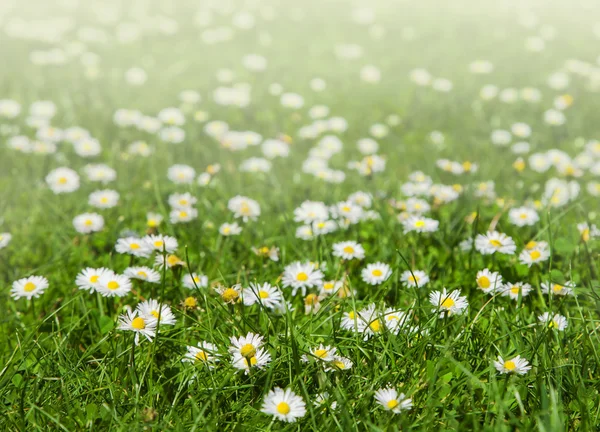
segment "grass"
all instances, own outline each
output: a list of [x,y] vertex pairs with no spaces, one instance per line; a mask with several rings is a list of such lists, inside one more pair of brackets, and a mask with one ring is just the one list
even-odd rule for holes
[[[541,198],[545,182],[560,173],[513,169],[516,154],[490,143],[490,133],[521,121],[532,126],[532,153],[561,148],[574,158],[596,134],[596,93],[589,76],[572,72],[569,87],[560,91],[549,88],[546,79],[573,58],[593,64],[597,55],[593,37],[594,16],[582,1],[567,9],[555,4],[531,9],[540,24],[532,29],[519,24],[517,8],[481,3],[424,1],[421,8],[404,2],[374,2],[377,23],[386,30],[382,39],[373,39],[368,27],[352,22],[352,7],[347,2],[258,3],[255,29],[234,29],[233,40],[207,45],[195,17],[202,4],[183,2],[172,5],[151,1],[150,16],[172,17],[179,27],[174,35],[161,34],[153,24],[131,43],[119,43],[114,36],[119,22],[150,23],[132,7],[103,2],[70,9],[51,2],[35,8],[18,5],[0,16],[4,30],[18,18],[26,19],[29,36],[55,16],[71,17],[74,26],[55,43],[0,34],[1,49],[11,62],[0,71],[0,96],[20,102],[24,111],[14,119],[0,118],[0,232],[10,232],[14,238],[0,253],[0,397],[0,430],[126,431],[293,430],[329,431],[460,430],[526,431],[594,430],[600,426],[598,238],[583,241],[576,224],[595,221],[598,198],[585,191],[594,174],[569,179],[582,185],[577,197],[561,207],[539,206],[540,221],[532,227],[511,225],[507,210]],[[120,273],[132,263],[151,266],[151,260],[116,254],[115,241],[129,231],[144,236],[148,211],[166,216],[157,232],[176,237],[184,267],[162,271],[160,285],[135,282],[128,296],[109,298],[77,289],[74,278],[85,267],[106,267]],[[227,305],[212,287],[264,282],[282,286],[283,267],[297,260],[325,262],[325,280],[345,279],[356,296],[322,298],[320,311],[305,315],[303,297],[282,289],[294,310],[279,316],[260,306]],[[58,108],[51,124],[61,128],[84,126],[102,145],[102,154],[88,160],[77,155],[69,143],[59,143],[56,154],[20,153],[4,144],[13,135],[35,136],[35,129],[26,124],[28,106],[36,100],[52,100]],[[297,239],[293,210],[307,199],[333,205],[357,191],[370,192],[379,217],[308,241]],[[433,206],[427,216],[440,221],[438,232],[429,234],[405,233],[389,200],[403,198],[400,186],[418,169],[440,184],[461,184],[465,190],[455,202]],[[303,160],[318,140],[300,138],[298,130],[311,122],[307,109],[318,104],[328,105],[331,115],[346,118],[349,130],[339,134],[345,149],[330,160],[330,166],[346,171],[345,182],[333,185],[301,171]],[[262,157],[259,146],[234,153],[220,146],[193,117],[198,109],[228,123],[232,130],[253,130],[267,139],[283,134],[292,137],[290,157],[274,159],[269,173],[240,173],[239,164],[252,156]],[[186,115],[184,143],[167,145],[154,134],[116,126],[112,119],[117,108],[138,109],[151,117],[169,105],[180,107]],[[407,313],[420,332],[384,333],[369,339],[340,327],[343,313],[372,303]],[[132,333],[116,329],[125,307],[153,297],[170,306],[178,319],[174,327],[163,327],[153,341],[134,346]],[[349,161],[363,158],[354,145],[376,123],[386,123],[389,114],[403,119],[378,141],[387,166],[384,172],[364,177],[346,168]],[[254,369],[247,375],[232,366],[227,351],[231,338],[251,332],[263,335],[272,360],[263,370]],[[61,65],[32,65],[30,52],[52,48],[74,49],[83,27],[103,30],[108,42],[82,40],[83,50],[98,57],[97,65],[86,65],[77,54]],[[260,411],[266,393],[276,387],[290,388],[306,402],[306,415],[295,423],[283,423]],[[235,72],[234,82],[252,85],[251,103],[246,109],[215,104],[216,71],[224,67]],[[481,255],[476,250],[461,252],[458,243],[492,228],[511,236],[517,245],[517,255]],[[505,281],[530,283],[533,292],[514,301],[503,295],[486,296],[475,284],[476,273],[485,267],[501,273]],[[262,210],[259,219],[245,223],[239,237],[220,236],[218,226],[234,220],[226,202],[238,194],[258,200]],[[543,93],[540,103],[483,101],[478,93],[485,84],[516,88],[535,87]],[[167,178],[167,169],[175,163],[192,165],[199,174],[217,162],[222,168],[208,187],[172,184]],[[318,362],[303,363],[300,358],[319,343],[333,346],[353,363],[351,370],[327,373]],[[465,314],[441,318],[429,301],[429,292],[457,288],[470,304]],[[169,223],[168,195],[188,191],[197,198],[198,218],[188,223]],[[58,166],[68,166],[81,174],[81,187],[73,193],[54,195],[43,179]],[[395,415],[375,403],[374,392],[391,384],[413,400],[413,409]],[[12,282],[31,275],[46,276],[51,286],[35,301],[10,297]],[[223,358],[214,368],[181,362],[187,350],[201,340],[215,344]],[[407,77],[417,66],[451,80],[455,87],[447,94],[416,86]],[[518,262],[518,254],[531,239],[550,243],[551,259],[530,268]],[[567,93],[575,97],[565,125],[553,127],[542,120],[556,96]],[[72,218],[90,210],[105,217],[103,231],[85,236],[73,229]],[[390,264],[394,274],[381,285],[369,286],[359,276],[363,266],[378,261]],[[521,354],[533,367],[526,375],[499,374],[492,363],[500,355],[507,359]],[[366,259],[346,262],[332,256],[332,244],[353,239],[365,247]],[[117,180],[104,186],[85,179],[83,166],[102,161],[117,171]],[[102,210],[90,208],[88,194],[104,187],[120,192],[119,206]],[[285,109],[268,89],[275,82],[305,98],[303,109]],[[435,167],[439,158],[478,163],[478,173],[455,176]],[[523,48],[526,38],[539,34],[544,24],[557,30],[542,52],[532,53]],[[421,288],[406,288],[399,280],[404,270],[425,270],[432,282]],[[575,282],[575,296],[549,296],[541,292],[541,283]],[[365,54],[358,60],[337,59],[332,52],[339,43],[359,43]],[[539,324],[538,317],[545,311],[567,316],[568,326],[563,333]],[[191,290],[181,285],[182,275],[191,270],[208,276],[211,287]],[[247,53],[259,53],[269,60],[265,72],[250,72],[240,62]],[[149,78],[143,86],[127,85],[123,73],[133,66],[145,68]],[[381,82],[372,85],[358,79],[361,66],[374,63],[382,72]],[[494,62],[493,74],[480,76],[468,73],[468,63],[481,58]],[[229,26],[244,2],[235,2],[235,9],[214,16],[208,27]],[[144,139],[155,152],[147,158],[127,154],[127,144]],[[179,103],[178,94],[184,89],[196,89],[204,99],[196,107]],[[493,179],[498,200],[478,197],[474,185]],[[264,245],[279,247],[281,259],[275,263],[251,251]],[[325,78],[327,90],[314,93],[308,84],[313,77]],[[313,405],[316,395],[325,391],[338,406]],[[196,310],[181,307],[187,296],[198,300]],[[442,131],[444,143],[432,142],[431,131]],[[404,38],[407,27],[415,30],[415,39]],[[110,11],[117,21],[103,20]]]

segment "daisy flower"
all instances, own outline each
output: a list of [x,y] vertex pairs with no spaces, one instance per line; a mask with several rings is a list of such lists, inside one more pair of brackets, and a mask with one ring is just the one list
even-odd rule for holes
[[344,285],[344,281],[324,281],[320,287],[319,288],[319,295],[321,296],[325,296],[332,295],[339,291]]
[[347,330],[358,331],[360,324],[361,318],[356,311],[343,312],[344,313],[340,322],[340,328]]
[[523,375],[527,373],[531,368],[528,361],[522,358],[518,354],[518,356],[506,361],[500,356],[498,356],[498,360],[494,361],[494,365],[497,370],[500,374],[505,374],[514,373],[519,375]]
[[0,233],[0,249],[2,249],[6,247],[10,242],[12,238],[12,236],[10,233],[4,232],[5,233]]
[[511,208],[508,214],[509,219],[512,224],[520,227],[525,226],[532,226],[536,224],[540,219],[538,213],[534,210],[527,207]]
[[444,287],[441,292],[437,291],[432,292],[429,297],[430,302],[440,313],[440,317],[443,317],[451,315],[459,315],[465,312],[468,306],[468,303],[466,297],[460,296],[460,292],[458,289],[448,293]]
[[175,325],[176,321],[176,318],[169,306],[163,303],[161,305],[157,300],[149,299],[143,302],[142,302],[137,305],[136,310],[138,312],[139,316],[150,319],[153,318],[158,321],[160,316],[160,324],[169,325]]
[[134,331],[135,335],[135,344],[139,345],[140,340],[139,335],[145,336],[148,341],[152,341],[152,338],[156,335],[157,325],[156,319],[152,317],[151,318],[139,316],[139,310],[131,311],[129,310],[124,314],[119,317],[119,321],[118,330]]
[[124,270],[124,275],[132,279],[136,279],[145,281],[151,283],[159,283],[161,279],[160,273],[153,269],[145,266],[141,266],[139,267],[129,267]]
[[197,347],[193,346],[187,346],[187,352],[181,362],[202,363],[206,364],[209,368],[213,368],[215,363],[219,361],[220,356],[218,353],[217,347],[213,344],[203,341],[197,343]]
[[406,397],[405,393],[400,393],[395,389],[391,387],[387,387],[376,391],[374,396],[376,401],[386,410],[392,411],[393,413],[397,414],[405,410],[410,410],[412,407],[412,399]]
[[258,303],[269,309],[276,309],[283,301],[283,296],[278,287],[272,286],[268,283],[259,284],[255,283],[250,283],[250,287],[243,290],[243,299],[244,305],[249,306]]
[[500,289],[503,296],[509,296],[512,300],[518,300],[520,294],[522,298],[523,297],[527,296],[532,289],[533,289],[530,284],[521,282],[515,283],[507,283],[503,285]]
[[84,213],[77,216],[73,219],[73,225],[76,231],[83,234],[87,234],[100,231],[104,228],[104,220],[102,216],[96,213]]
[[[194,168],[190,166],[182,164],[176,164],[168,168],[167,178],[176,184],[191,184],[196,176],[196,172]],[[176,130],[174,129],[166,128],[169,130]]]
[[351,360],[345,357],[339,356],[334,356],[333,360],[327,363],[324,370],[327,372],[335,372],[339,371],[348,370],[352,368],[353,364]]
[[356,259],[363,259],[365,255],[362,245],[356,242],[352,241],[346,241],[333,244],[333,255],[340,258],[347,260]]
[[504,234],[494,231],[493,232],[489,232],[484,235],[478,234],[475,239],[475,247],[477,251],[484,255],[488,255],[496,253],[496,252],[510,255],[514,254],[516,250],[516,246],[512,238]]
[[32,276],[20,279],[12,283],[11,296],[15,299],[19,299],[25,297],[29,300],[40,296],[48,288],[49,284],[48,280],[44,277],[40,276]]
[[50,172],[45,179],[47,184],[55,194],[68,193],[73,192],[79,188],[80,184],[80,178],[78,174],[70,168],[64,167],[60,167]]
[[541,287],[542,293],[547,294],[561,295],[562,296],[569,295],[573,295],[573,288],[576,286],[571,282],[567,282],[562,285],[555,283],[541,283]]
[[176,238],[159,234],[160,235],[148,235],[143,237],[142,240],[154,250],[160,252],[166,251],[167,253],[171,253],[175,252],[178,246],[178,242]]
[[155,213],[150,213],[147,213],[146,218],[147,222],[147,226],[151,228],[155,228],[159,226],[162,222],[164,218],[163,217],[162,215]]
[[303,297],[306,293],[306,289],[316,287],[321,285],[324,276],[322,272],[316,268],[313,263],[308,263],[294,262],[285,267],[282,280],[284,287],[293,287],[292,295],[295,295],[298,290],[301,290]]
[[189,222],[197,218],[198,214],[198,210],[190,207],[185,209],[176,209],[172,210],[169,214],[169,219],[172,224],[187,222]]
[[177,266],[185,266],[185,262],[180,258],[176,255],[172,254],[168,254],[164,256],[159,254],[155,258],[155,266],[161,269],[166,265],[169,269]]
[[305,403],[302,398],[289,389],[284,390],[278,387],[269,392],[265,397],[261,410],[263,413],[271,415],[280,420],[287,422],[294,422],[299,418],[303,417],[306,413]]
[[236,369],[245,370],[245,373],[248,374],[250,368],[254,368],[261,369],[265,366],[270,363],[271,359],[271,355],[266,350],[262,348],[258,348],[252,355],[244,356],[238,353],[234,353],[232,356],[232,364]]
[[118,203],[119,195],[115,190],[101,190],[93,192],[89,195],[88,204],[94,207],[104,209],[115,207]]
[[222,224],[219,228],[219,233],[224,236],[232,236],[241,234],[242,228],[235,222],[231,224],[227,223]]
[[249,332],[246,336],[242,336],[238,338],[232,336],[230,339],[232,345],[229,347],[229,351],[232,355],[237,354],[243,357],[253,357],[256,353],[264,344],[262,336],[254,333]]
[[135,237],[126,237],[124,238],[119,238],[116,243],[115,248],[116,252],[123,254],[146,258],[150,256],[152,252],[151,246],[147,244],[145,240]]
[[313,293],[309,293],[304,299],[304,310],[306,315],[308,315],[312,313],[316,313],[320,310],[321,306],[320,300],[322,299],[318,296],[319,295]]
[[308,362],[309,360],[313,360],[327,362],[333,361],[336,355],[337,348],[328,346],[321,344],[319,346],[311,348],[308,355],[306,354],[301,357],[303,362]]
[[294,209],[294,222],[301,222],[307,225],[317,221],[323,221],[329,219],[329,212],[327,206],[322,202],[304,201],[299,208]]
[[191,207],[196,204],[197,198],[190,194],[186,192],[187,193],[180,194],[176,193],[169,195],[168,202],[172,209],[187,209]]
[[228,203],[228,209],[234,213],[234,217],[241,218],[245,223],[249,220],[255,220],[261,213],[260,206],[257,201],[254,200],[247,197],[241,196],[238,195],[230,199]]
[[554,329],[558,331],[564,331],[568,324],[567,318],[563,315],[557,314],[552,315],[551,313],[546,312],[539,316],[538,315],[538,320],[543,324],[550,328]]
[[428,275],[424,271],[418,270],[407,270],[402,273],[400,279],[405,286],[412,287],[422,287],[428,284],[429,280]]
[[519,260],[521,264],[524,264],[530,267],[534,264],[544,262],[548,260],[550,256],[550,250],[546,247],[538,246],[532,249],[526,249],[521,252],[519,256]]
[[252,247],[252,250],[256,255],[261,256],[267,257],[273,261],[277,262],[278,260],[279,262],[279,248],[278,248],[274,246],[270,248],[266,247],[268,246],[264,246],[259,248]]
[[406,322],[408,317],[406,313],[397,310],[393,308],[387,308],[382,315],[382,319],[386,328],[393,334],[398,334],[400,330]]
[[391,275],[392,271],[389,265],[385,263],[378,262],[376,263],[368,264],[366,268],[362,269],[361,274],[362,280],[368,284],[373,285],[378,285],[382,283],[388,279]]
[[499,289],[502,285],[502,276],[497,272],[492,272],[486,268],[477,272],[476,279],[476,284],[480,290],[487,294],[492,294]]
[[76,277],[75,283],[79,289],[84,290],[88,290],[90,293],[95,292],[98,286],[99,278],[106,272],[111,270],[104,268],[89,268],[89,267],[82,270]]
[[372,336],[383,333],[385,326],[385,322],[381,318],[375,304],[369,304],[367,307],[359,311],[356,317],[357,319],[356,331],[364,335],[364,340],[368,340]]
[[110,270],[107,270],[100,276],[96,290],[102,295],[106,297],[122,297],[129,293],[132,287],[131,281],[125,276],[117,274]]
[[324,392],[316,395],[314,402],[313,402],[316,407],[323,407],[323,408],[328,406],[331,410],[335,410],[337,407],[337,402],[335,401],[331,401],[331,397],[328,392]]
[[242,288],[240,284],[236,284],[230,287],[221,286],[215,287],[215,289],[225,303],[232,304],[238,303],[241,299]]
[[408,233],[414,231],[419,233],[430,232],[434,232],[438,230],[439,225],[439,221],[432,219],[420,216],[409,216],[407,219],[402,221],[404,228],[404,233]]
[[189,289],[194,289],[198,287],[200,288],[204,288],[208,286],[208,277],[204,275],[199,275],[196,273],[191,274],[187,273],[182,277],[182,285]]

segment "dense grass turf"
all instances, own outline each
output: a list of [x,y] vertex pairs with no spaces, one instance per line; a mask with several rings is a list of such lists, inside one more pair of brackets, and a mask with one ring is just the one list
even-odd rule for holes
[[[600,232],[593,226],[598,210],[600,154],[596,124],[600,69],[596,62],[598,6],[582,0],[563,6],[522,2],[369,2],[359,5],[349,1],[111,2],[62,1],[0,5],[0,49],[6,61],[0,72],[0,305],[0,430],[320,431],[469,430],[594,430],[600,426],[598,251]],[[157,284],[134,279],[124,296],[114,296],[103,279],[90,291],[79,288],[75,277],[85,268],[107,268],[121,275],[129,266],[154,266],[155,257],[135,257],[114,249],[119,238],[159,234],[175,237],[181,266],[156,268]],[[167,143],[160,135],[168,119],[153,132],[119,124],[119,109],[137,110],[154,119],[168,106],[184,116],[182,143]],[[119,318],[148,298],[169,306],[177,322],[168,326],[166,312],[144,316],[152,341],[119,327]],[[289,388],[306,403],[295,422],[286,422],[262,411],[270,389]],[[286,275],[294,261],[317,263],[324,276],[305,292],[293,290]],[[248,306],[251,282],[279,287],[289,305],[275,312],[261,302]],[[232,338],[251,332],[263,336],[264,365],[250,354],[231,355]],[[297,214],[306,199],[338,207],[325,212],[334,232],[319,235],[320,222]],[[98,155],[86,156],[74,137],[54,139],[76,125],[87,130],[102,148]],[[45,180],[59,166],[77,171],[81,183],[69,193],[52,193],[63,183]],[[412,399],[412,407],[396,413],[374,398],[387,386]],[[237,194],[257,201],[261,213],[246,222],[227,206]],[[345,260],[333,254],[333,244],[353,240],[364,247],[364,258]],[[82,233],[72,222],[83,213],[100,213],[105,224],[98,232]],[[116,171],[116,180],[105,183],[89,180],[86,165],[104,163]],[[102,209],[88,200],[92,192],[106,189],[119,192],[118,205]],[[429,296],[445,288],[465,298],[467,309],[446,311],[446,294],[432,302]],[[18,281],[31,276],[47,277],[49,287],[31,300],[27,290]],[[363,269],[380,261],[392,271],[381,283],[369,284]],[[503,255],[485,235],[490,230],[510,235],[515,247]],[[195,168],[189,183],[173,182],[167,171],[178,163]],[[268,158],[272,166],[265,172],[246,172],[239,167],[251,157]],[[257,145],[247,145],[251,135],[217,134],[214,120],[226,122],[230,130],[260,133]],[[477,273],[487,268],[505,282],[486,293]],[[290,156],[269,159],[260,143],[275,138]],[[320,343],[351,366],[343,371],[317,353]],[[198,202],[173,211],[171,194],[189,192]],[[184,362],[189,348],[203,341],[215,345],[191,362]],[[277,87],[302,97],[301,107],[286,107]],[[360,152],[356,142],[368,137],[379,143],[379,150]],[[183,278],[195,271],[209,281],[186,287]],[[144,156],[131,151],[131,142],[146,141],[151,154]],[[425,271],[430,283],[410,286],[405,279]],[[222,235],[222,224],[238,222],[240,235]],[[340,53],[348,43],[362,48],[357,59]],[[217,87],[239,87],[226,105]],[[345,202],[357,191],[364,192],[370,205]],[[245,289],[237,302],[222,290],[238,285]],[[377,171],[366,152],[385,159],[385,169]],[[419,85],[414,69],[426,69],[432,78]],[[492,62],[490,73],[477,73],[477,60]],[[521,356],[532,369],[512,369],[515,356]],[[256,250],[278,247],[278,262]],[[258,361],[246,374],[232,362]],[[157,227],[147,223],[148,212],[165,217]],[[562,315],[550,324],[539,318],[544,312]],[[320,120],[312,109],[316,104],[330,108]],[[527,266],[534,250],[548,259]],[[53,101],[56,114],[45,111],[38,101]],[[498,142],[498,130],[510,131],[507,143]],[[339,281],[331,296],[322,281]],[[141,68],[148,77],[137,80],[130,68]],[[522,207],[530,209],[526,219],[510,212]],[[197,91],[202,101],[193,100],[181,91]],[[348,128],[336,128],[335,117],[345,118]],[[314,78],[325,80],[325,88],[315,90]],[[238,106],[245,93],[250,88],[248,106]],[[171,221],[194,213],[198,216],[187,222]],[[431,233],[414,231],[433,222]],[[227,31],[230,40],[213,40]],[[321,168],[309,171],[307,159]]]

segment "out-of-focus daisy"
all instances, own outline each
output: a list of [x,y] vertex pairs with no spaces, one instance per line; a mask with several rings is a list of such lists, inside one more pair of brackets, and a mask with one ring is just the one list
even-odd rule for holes
[[261,256],[267,257],[273,261],[277,262],[278,260],[279,262],[279,248],[273,246],[270,248],[266,246],[263,246],[259,248],[252,247],[252,250],[256,255]]
[[147,221],[147,226],[151,228],[155,228],[159,226],[162,222],[164,218],[163,217],[162,215],[155,213],[147,213],[146,219]]
[[558,314],[553,314],[546,312],[539,316],[538,315],[538,320],[543,324],[552,329],[559,331],[564,331],[568,324],[567,318],[565,316]]
[[55,194],[68,193],[72,192],[78,189],[80,185],[80,179],[78,174],[70,168],[64,167],[60,167],[50,172],[46,177],[46,182],[50,188]]
[[516,246],[512,238],[502,233],[495,231],[485,233],[485,235],[479,233],[475,239],[475,247],[477,251],[484,255],[494,254],[496,252],[510,255],[514,254],[516,250]]
[[468,306],[468,303],[466,297],[460,295],[460,291],[458,289],[448,293],[445,288],[441,291],[436,291],[432,292],[429,297],[430,303],[434,306],[435,310],[439,311],[441,317],[452,315],[459,315],[465,312]]
[[332,360],[326,364],[324,370],[327,372],[335,372],[347,370],[351,369],[354,363],[349,359],[345,357],[341,356],[335,356]]
[[346,241],[333,244],[333,255],[340,258],[347,260],[356,259],[363,259],[365,255],[362,245],[356,242],[352,241]]
[[573,288],[576,286],[571,282],[567,282],[563,284],[553,283],[546,283],[542,282],[541,285],[541,289],[542,293],[547,294],[559,295],[563,296],[568,295],[574,295]]
[[124,275],[132,279],[136,279],[145,281],[151,283],[159,283],[161,279],[160,273],[155,270],[144,266],[139,267],[129,267],[124,270]]
[[519,355],[509,360],[505,360],[499,355],[497,361],[494,361],[494,365],[497,370],[500,374],[507,374],[512,373],[520,375],[526,374],[531,368],[528,361]]
[[233,236],[238,235],[241,233],[242,229],[238,224],[234,222],[235,223],[223,223],[219,228],[219,233],[224,236]]
[[439,221],[432,219],[420,216],[411,216],[404,220],[402,222],[404,229],[404,233],[412,232],[413,231],[421,233],[428,232],[434,232],[438,230],[439,225]]
[[369,264],[361,271],[361,276],[363,281],[371,285],[378,285],[386,281],[391,275],[392,271],[389,265],[381,262]]
[[530,267],[534,264],[547,261],[550,256],[550,249],[547,247],[541,246],[537,246],[530,249],[526,249],[521,252],[519,256],[519,261],[523,264],[527,265]]
[[185,262],[180,258],[176,255],[172,254],[163,255],[159,254],[155,258],[155,265],[161,269],[166,265],[169,269],[177,266],[185,266]]
[[277,309],[283,301],[283,296],[278,287],[272,286],[268,283],[259,284],[251,282],[249,287],[243,290],[243,299],[244,305],[249,306],[258,303],[269,309]]
[[394,388],[390,387],[386,387],[375,392],[375,399],[385,410],[392,411],[395,415],[403,411],[411,409],[413,405],[411,399],[406,397],[405,393],[400,393]]
[[497,272],[492,272],[487,268],[478,272],[476,276],[476,283],[478,287],[482,291],[487,294],[492,294],[498,290],[502,285],[502,276]]
[[511,208],[509,214],[509,219],[512,224],[520,227],[525,226],[531,226],[536,224],[539,220],[539,216],[536,211],[527,207]]
[[208,277],[204,275],[201,275],[194,273],[191,274],[187,273],[182,277],[182,285],[189,289],[195,289],[196,287],[203,288],[208,287]]
[[118,204],[119,196],[118,192],[111,190],[101,190],[93,192],[89,195],[88,204],[94,207],[105,209],[114,207]]
[[287,422],[294,422],[299,418],[303,417],[306,413],[305,402],[301,397],[297,395],[290,389],[282,389],[278,387],[269,392],[265,397],[261,411],[264,413],[271,415],[280,420]]
[[402,273],[400,279],[403,283],[405,285],[409,287],[418,287],[420,288],[428,284],[429,280],[428,275],[424,271],[418,270],[407,270]]
[[88,234],[93,232],[97,232],[102,230],[104,226],[104,220],[102,216],[96,213],[85,213],[77,216],[73,219],[73,225],[76,231],[83,234]]
[[182,360],[184,362],[188,362],[198,364],[205,364],[210,368],[214,368],[214,364],[220,360],[220,356],[218,352],[217,346],[208,342],[202,341],[197,343],[197,347],[193,346],[187,346],[187,352]]
[[307,362],[310,360],[313,360],[323,362],[328,362],[333,361],[336,355],[337,350],[335,347],[327,346],[321,344],[317,346],[310,349],[308,353],[302,356],[302,361]]
[[19,299],[25,297],[29,300],[40,296],[49,286],[48,280],[42,276],[31,276],[29,277],[20,279],[13,282],[11,290],[11,296],[15,299]]
[[135,335],[135,344],[139,346],[140,340],[139,335],[145,336],[148,341],[152,341],[152,338],[156,335],[157,325],[157,320],[153,317],[146,317],[140,316],[138,310],[132,311],[128,310],[126,313],[119,316],[119,321],[118,330],[134,331]]
[[115,248],[116,252],[123,254],[126,254],[139,257],[149,257],[152,252],[152,247],[143,239],[135,237],[126,237],[124,238],[119,238],[116,243]]
[[518,282],[514,283],[505,283],[500,289],[503,296],[509,296],[511,299],[516,300],[520,297],[518,296],[524,297],[528,295],[533,289],[530,284],[522,282]]
[[197,218],[198,214],[198,210],[190,207],[185,209],[175,209],[170,212],[169,215],[170,222],[174,224],[178,223],[189,222]]
[[0,249],[2,249],[6,247],[10,242],[12,238],[12,236],[10,233],[6,232],[2,233],[0,233]]
[[308,263],[294,262],[285,267],[283,275],[282,282],[284,287],[292,287],[292,295],[295,295],[298,290],[301,290],[303,297],[306,293],[306,289],[315,287],[321,285],[324,275],[313,263]]
[[247,197],[241,196],[238,195],[230,199],[228,203],[228,209],[234,213],[234,217],[238,218],[242,218],[245,223],[249,220],[254,220],[261,214],[260,206],[257,201],[254,200]]

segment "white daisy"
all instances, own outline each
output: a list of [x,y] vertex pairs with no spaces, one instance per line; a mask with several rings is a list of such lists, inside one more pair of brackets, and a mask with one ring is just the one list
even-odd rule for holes
[[166,251],[167,253],[171,253],[175,252],[178,246],[178,242],[177,239],[171,236],[167,236],[160,234],[156,235],[148,235],[143,237],[142,240],[146,242],[150,247],[156,251],[161,252]]
[[316,268],[314,264],[309,263],[294,262],[285,267],[283,275],[282,282],[284,287],[293,287],[292,295],[295,295],[298,290],[301,290],[303,297],[306,293],[306,289],[316,287],[321,285],[324,276],[322,272]]
[[365,254],[364,250],[361,244],[353,241],[344,241],[344,242],[333,243],[333,255],[340,258],[347,260],[356,259],[360,260],[364,258]]
[[187,352],[181,362],[200,363],[206,364],[209,368],[213,368],[215,363],[220,360],[220,356],[216,345],[203,341],[197,343],[197,347],[191,346],[187,346]]
[[204,288],[208,287],[208,278],[207,276],[195,273],[190,274],[186,273],[182,278],[182,285],[187,288],[190,289],[200,288]]
[[405,286],[412,287],[418,287],[420,288],[428,284],[429,280],[428,275],[424,271],[418,270],[407,270],[402,273],[400,279]]
[[435,310],[440,312],[440,317],[463,314],[466,310],[468,306],[468,302],[465,296],[460,296],[460,290],[455,290],[449,293],[443,288],[442,292],[438,291],[431,292],[429,297],[430,303],[434,306]]
[[548,327],[558,331],[564,331],[568,324],[567,318],[565,316],[558,314],[553,314],[546,312],[541,315],[537,317],[540,322]]
[[124,270],[124,275],[132,279],[136,279],[145,281],[151,283],[159,283],[161,279],[160,273],[153,269],[145,266],[141,266],[139,267],[129,267]]
[[521,358],[518,354],[517,356],[509,360],[505,360],[500,356],[498,356],[498,360],[494,361],[494,365],[497,370],[500,374],[505,374],[514,373],[520,375],[527,373],[531,368],[531,367],[526,359]]
[[405,393],[399,393],[396,389],[391,387],[387,387],[376,391],[374,396],[376,401],[386,410],[392,411],[393,413],[397,414],[405,410],[410,410],[413,405],[411,399],[406,397]]
[[519,256],[519,261],[524,264],[530,267],[534,264],[547,261],[550,256],[550,250],[546,247],[538,246],[531,249],[526,249],[521,252]]
[[15,299],[19,299],[25,297],[29,300],[40,296],[49,286],[49,282],[45,277],[39,276],[32,276],[20,279],[13,282],[11,290],[11,296]]
[[224,236],[233,236],[238,235],[241,233],[242,229],[238,224],[234,222],[235,223],[223,223],[219,228],[219,233]]
[[12,238],[12,236],[10,233],[6,232],[2,233],[0,233],[0,249],[2,249],[6,247],[10,242]]
[[76,231],[83,234],[87,234],[100,231],[104,228],[104,218],[100,215],[96,213],[85,213],[77,216],[73,219],[73,225]]
[[99,279],[101,275],[110,270],[105,268],[89,268],[89,267],[82,270],[76,277],[75,283],[79,289],[83,290],[87,290],[92,292],[96,291],[98,285]]
[[297,395],[290,389],[284,390],[278,387],[269,392],[265,397],[261,411],[264,413],[275,416],[278,419],[287,422],[294,422],[299,418],[303,417],[306,413],[305,402],[301,397]]
[[476,283],[478,288],[482,291],[487,294],[492,294],[498,290],[502,285],[502,276],[497,272],[492,272],[486,268],[477,272],[476,279]]
[[571,282],[567,282],[563,284],[551,283],[541,283],[541,287],[542,293],[546,294],[563,295],[561,296],[569,295],[573,295],[573,288],[576,286]]
[[135,237],[127,237],[123,238],[119,238],[116,243],[115,248],[116,252],[129,255],[146,258],[150,256],[152,252],[152,247],[143,239]]
[[175,325],[176,321],[176,318],[169,306],[163,303],[161,305],[157,300],[151,299],[142,302],[137,305],[136,310],[140,316],[149,319],[153,318],[160,322],[161,325]]
[[261,213],[260,206],[257,201],[243,196],[238,195],[230,199],[228,203],[228,209],[234,213],[234,217],[238,218],[242,218],[245,223],[249,220],[255,220]]
[[155,318],[151,318],[139,316],[139,311],[133,311],[129,310],[124,314],[119,317],[119,322],[118,329],[121,330],[131,331],[135,332],[135,344],[139,346],[139,336],[142,335],[146,337],[148,341],[152,341],[152,339],[156,334],[157,326],[157,322]]
[[514,283],[505,283],[500,289],[502,296],[509,296],[511,299],[516,300],[520,297],[518,296],[524,297],[528,295],[533,289],[530,284],[522,282],[518,282]]
[[102,295],[106,297],[122,297],[129,293],[132,287],[131,281],[125,276],[117,274],[110,270],[108,270],[100,276],[96,290]]
[[407,219],[402,221],[404,228],[404,233],[412,232],[413,231],[421,233],[428,232],[434,232],[438,230],[439,225],[439,221],[432,219],[420,216],[409,216]]
[[366,268],[362,269],[361,274],[362,280],[368,284],[373,285],[378,285],[386,281],[391,275],[392,271],[389,265],[381,262],[367,264]]
[[283,301],[283,296],[278,287],[272,286],[268,283],[259,284],[251,282],[249,287],[243,290],[243,299],[244,305],[249,306],[258,303],[269,309],[275,309],[279,307]]
[[93,192],[89,195],[88,204],[94,207],[103,209],[115,207],[118,203],[119,195],[115,190],[101,190]]
[[512,224],[520,227],[525,226],[532,226],[536,224],[540,219],[538,213],[533,209],[526,207],[520,207],[518,208],[513,208],[509,210],[509,219]]
[[78,189],[80,185],[80,179],[78,174],[70,168],[64,167],[60,167],[50,172],[46,177],[46,182],[50,188],[55,194],[68,193],[72,192]]
[[234,353],[232,356],[232,365],[237,369],[245,370],[245,373],[248,374],[250,368],[254,368],[261,369],[265,366],[270,363],[271,359],[269,352],[262,348],[258,348],[252,355],[244,356],[239,353]]
[[514,254],[516,250],[516,246],[512,238],[505,234],[494,231],[492,232],[488,232],[484,235],[478,234],[475,239],[475,247],[481,254],[486,255],[492,254],[497,252],[510,255]]

